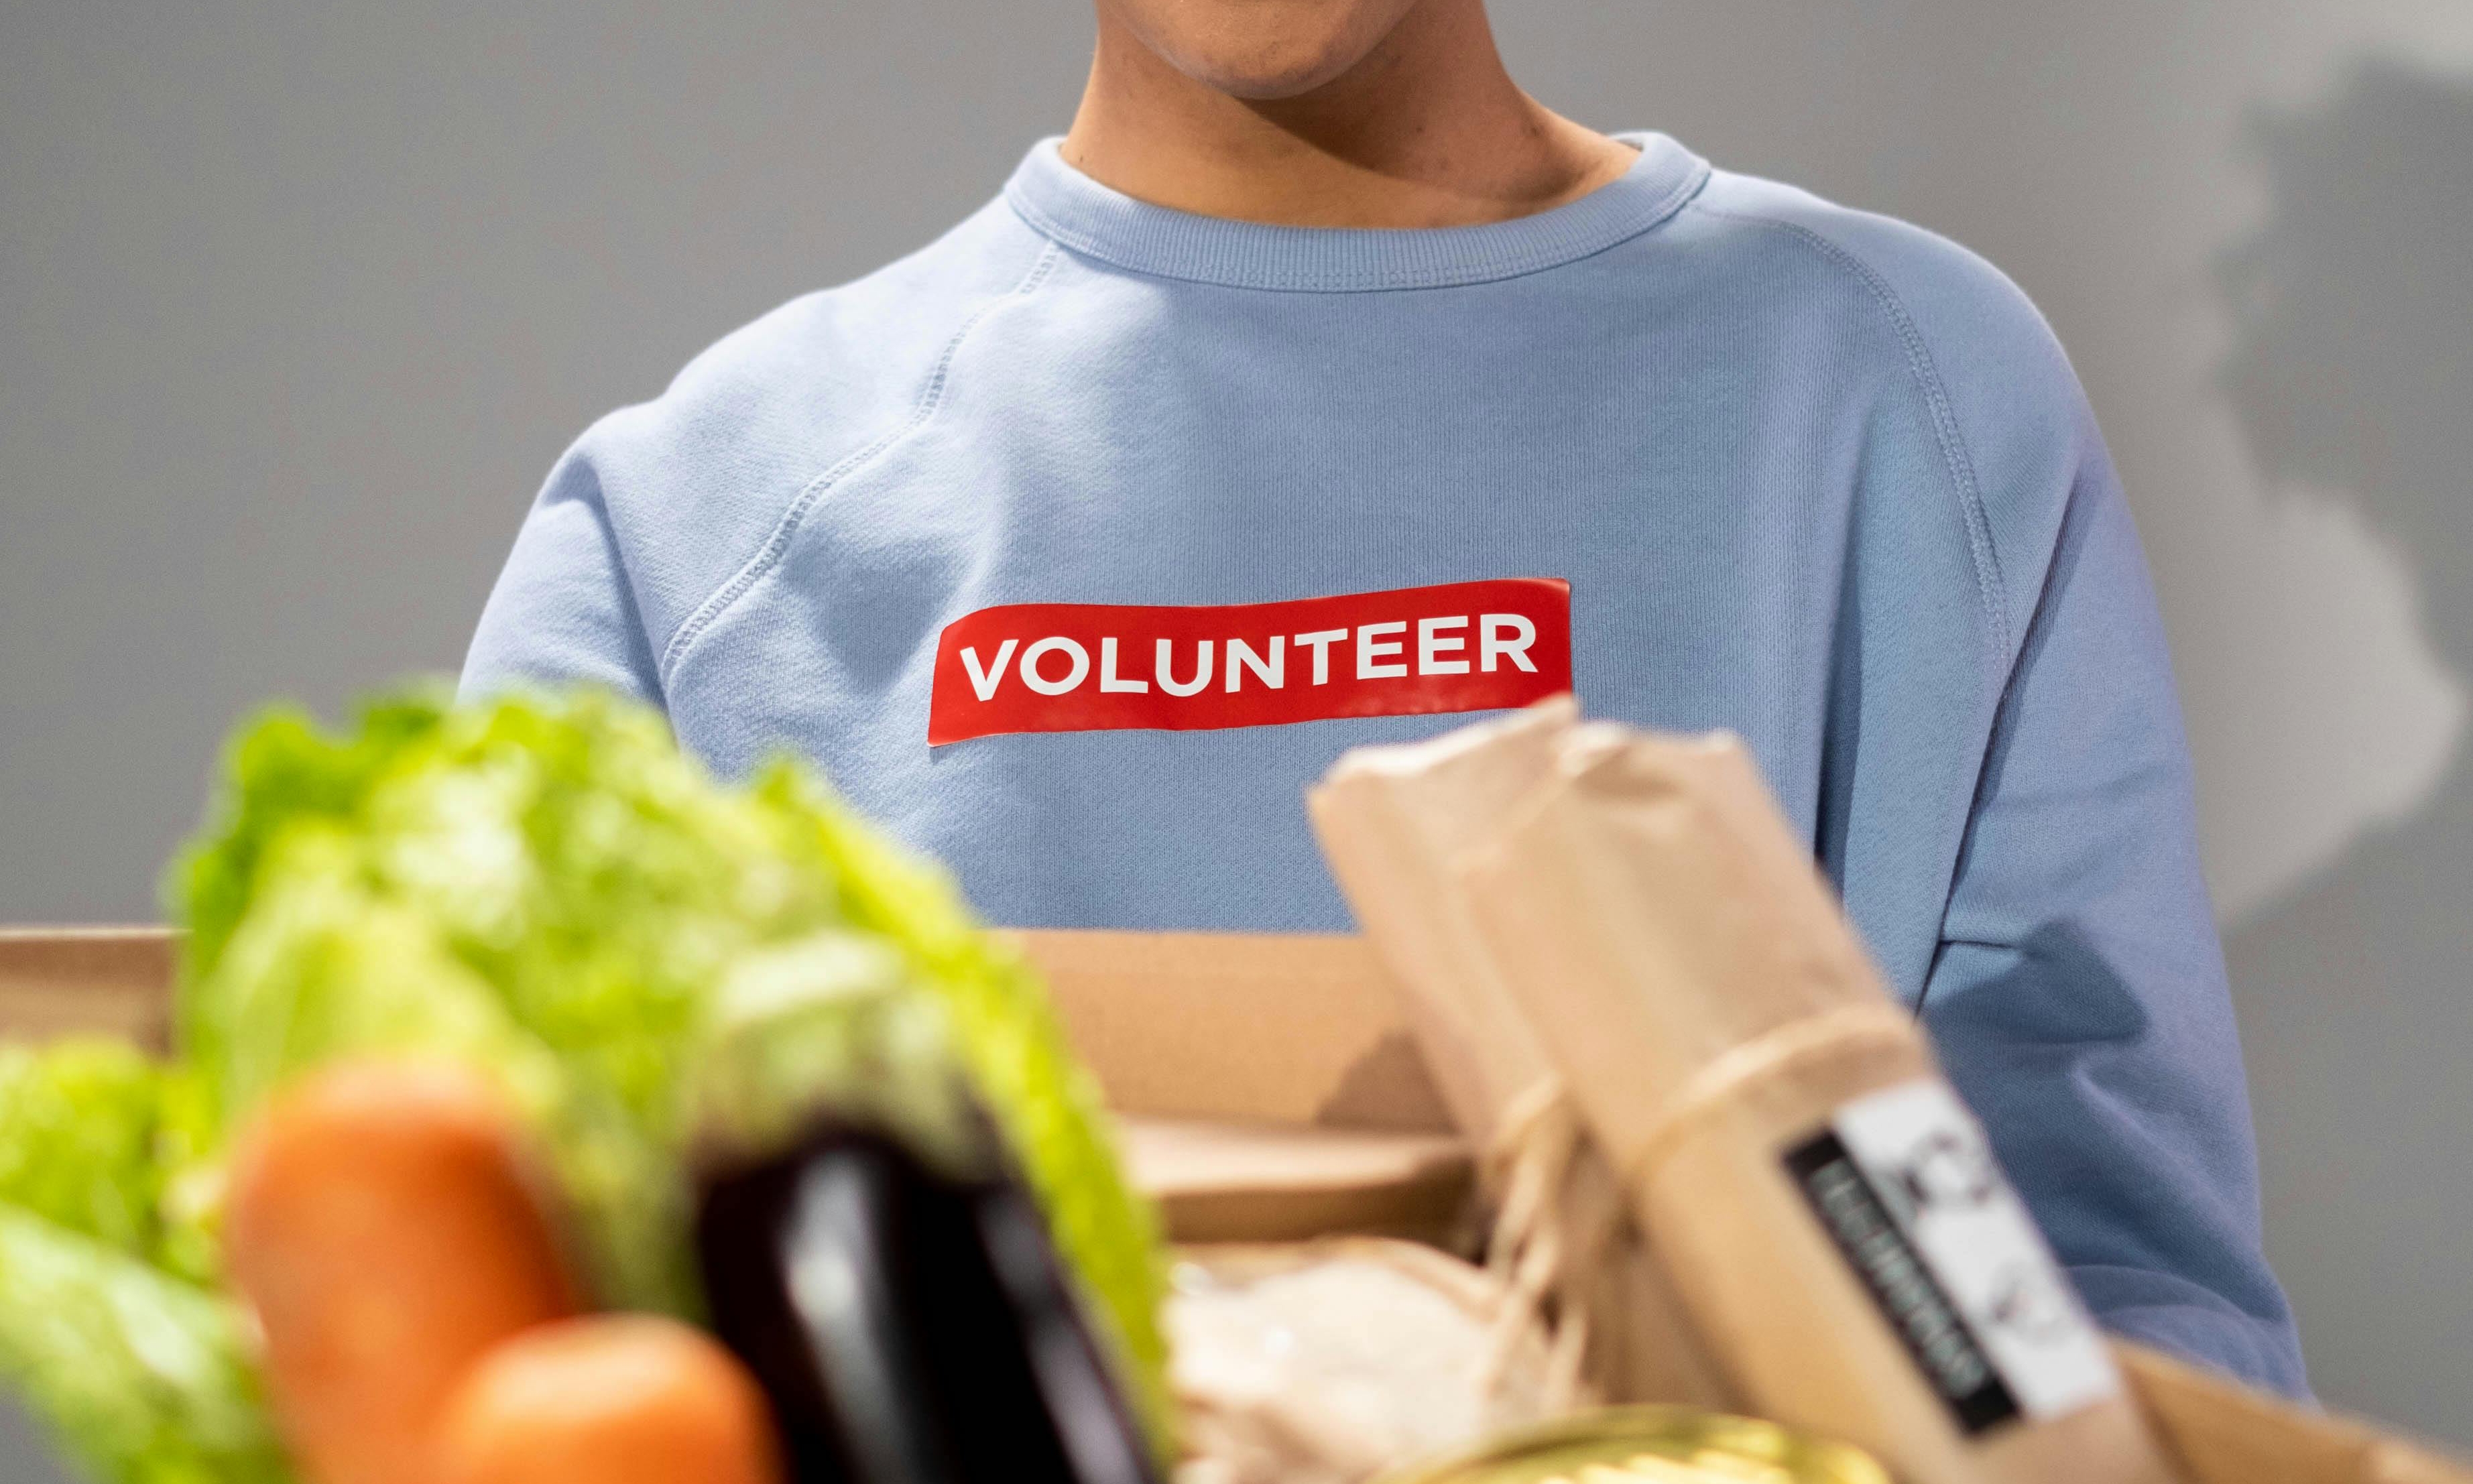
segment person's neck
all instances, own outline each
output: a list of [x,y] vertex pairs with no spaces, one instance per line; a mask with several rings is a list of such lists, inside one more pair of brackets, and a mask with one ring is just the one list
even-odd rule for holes
[[1632,148],[1557,116],[1522,92],[1504,70],[1479,0],[1429,0],[1413,11],[1372,54],[1341,76],[1297,96],[1260,101],[1226,94],[1180,72],[1101,11],[1099,38],[1089,84],[1063,148],[1065,160],[1102,183],[1143,201],[1203,215],[1294,226],[1404,227],[1460,226],[1509,220],[1567,203],[1623,175],[1637,155]]

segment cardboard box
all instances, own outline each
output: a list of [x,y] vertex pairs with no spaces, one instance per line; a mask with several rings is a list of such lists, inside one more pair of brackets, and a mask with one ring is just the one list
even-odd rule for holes
[[[1424,1201],[1433,1192],[1414,1172],[1464,1182],[1466,1164],[1437,1156],[1435,1137],[1451,1127],[1433,1085],[1418,1062],[1382,970],[1366,945],[1351,938],[1032,932],[1014,936],[1046,974],[1062,1014],[1117,1109],[1128,1115],[1216,1121],[1222,1139],[1241,1142],[1244,1124],[1271,1125],[1269,1153],[1306,1129],[1345,1131],[1358,1148],[1390,1151],[1366,1166],[1368,1181],[1414,1189]],[[2361,1423],[2310,1412],[2226,1382],[2131,1344],[2116,1347],[2143,1404],[2196,1484],[2473,1484],[2473,1471]],[[99,1030],[160,1045],[173,948],[167,934],[156,929],[0,930],[0,1034],[42,1037]],[[1223,1140],[1212,1154],[1276,1202],[1284,1193],[1260,1189],[1262,1165]],[[1347,1185],[1328,1168],[1313,1199],[1327,1204]],[[1186,1191],[1209,1190],[1186,1171]]]
[[44,1039],[74,1032],[100,1032],[125,1037],[153,1050],[167,1042],[169,993],[176,951],[171,935],[161,929],[138,927],[0,928],[0,1034],[22,1039]]

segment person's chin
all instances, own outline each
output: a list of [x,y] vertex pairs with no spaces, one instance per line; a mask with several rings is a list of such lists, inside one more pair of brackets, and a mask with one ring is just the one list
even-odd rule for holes
[[1335,38],[1331,46],[1308,49],[1285,44],[1274,51],[1234,55],[1187,56],[1176,59],[1179,69],[1216,91],[1247,102],[1275,102],[1306,95],[1340,77],[1362,60],[1361,49],[1348,47]]
[[1219,92],[1247,101],[1269,102],[1304,96],[1348,73],[1375,50],[1398,19],[1398,4],[1300,5],[1271,3],[1241,9],[1238,15],[1216,17],[1221,24],[1194,27],[1183,36],[1152,36],[1154,45],[1178,70]]

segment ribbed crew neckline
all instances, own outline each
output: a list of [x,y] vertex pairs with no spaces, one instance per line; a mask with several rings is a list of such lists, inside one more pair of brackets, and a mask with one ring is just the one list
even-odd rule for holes
[[1535,273],[1594,254],[1660,225],[1698,192],[1709,177],[1708,163],[1662,133],[1617,135],[1640,149],[1640,157],[1623,176],[1577,200],[1534,215],[1477,226],[1427,228],[1340,228],[1276,226],[1205,216],[1146,203],[1108,187],[1063,160],[1060,138],[1043,139],[1030,150],[1004,188],[1009,203],[1031,227],[1077,254],[1145,275],[1245,288],[1308,292],[1358,292],[1467,285]]

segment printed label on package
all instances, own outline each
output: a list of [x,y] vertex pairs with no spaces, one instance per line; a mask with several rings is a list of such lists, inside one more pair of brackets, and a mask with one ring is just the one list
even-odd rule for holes
[[928,729],[930,746],[997,733],[1140,729],[1204,730],[1280,725],[1334,718],[1443,713],[1518,707],[1571,689],[1570,587],[1562,580],[1523,577],[1232,607],[1025,604],[981,609],[950,623],[939,637]]
[[2104,1343],[1994,1158],[1981,1126],[1942,1082],[1928,1079],[1889,1089],[1840,1107],[1828,1130],[1787,1154],[1789,1173],[1923,1373],[1969,1436],[2012,1420],[2053,1418],[2119,1394],[2121,1384]]

